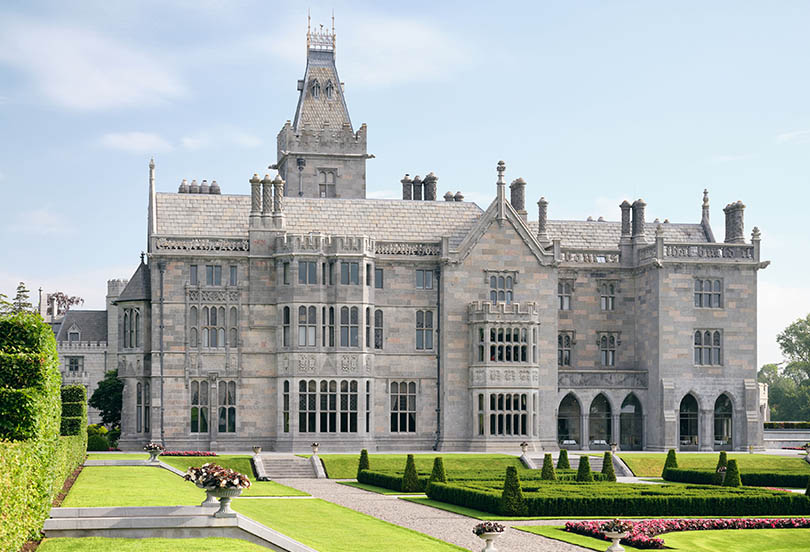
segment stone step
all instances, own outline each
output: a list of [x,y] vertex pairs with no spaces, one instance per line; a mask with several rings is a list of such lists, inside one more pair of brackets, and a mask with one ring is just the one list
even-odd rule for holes
[[316,478],[317,476],[309,459],[298,457],[283,457],[267,455],[260,458],[261,464],[265,473],[265,476],[271,479],[292,478]]

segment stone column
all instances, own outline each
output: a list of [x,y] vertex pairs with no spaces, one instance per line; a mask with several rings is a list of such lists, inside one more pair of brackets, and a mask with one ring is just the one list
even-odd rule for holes
[[620,444],[620,429],[620,414],[614,413],[612,416],[612,434],[610,442],[607,444],[613,443]]
[[724,208],[725,218],[725,243],[745,243],[744,230],[744,211],[745,205],[740,201],[728,205]]
[[263,218],[269,217],[273,209],[272,182],[273,182],[268,174],[266,174],[261,182],[262,188],[262,206],[261,213]]
[[713,443],[714,439],[714,413],[713,409],[700,409],[699,414],[699,451],[713,451],[714,449]]
[[283,206],[284,188],[285,182],[281,178],[278,174],[273,181],[273,214],[280,214],[283,210]]
[[537,239],[541,244],[546,245],[550,242],[547,230],[547,219],[548,201],[542,196],[538,202],[538,230]]
[[581,441],[580,446],[581,450],[589,450],[589,417],[588,413],[582,413],[581,417],[582,419],[582,428]]
[[412,180],[406,172],[405,177],[401,180],[402,188],[402,200],[411,200],[413,196],[412,195],[412,191],[413,187],[412,184]]

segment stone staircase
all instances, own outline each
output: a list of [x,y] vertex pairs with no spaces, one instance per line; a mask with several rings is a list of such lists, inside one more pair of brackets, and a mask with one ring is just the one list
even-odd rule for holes
[[[632,477],[633,473],[629,470],[623,462],[614,455],[613,460],[614,471],[617,477]],[[600,472],[603,465],[603,455],[597,456],[589,456],[589,460],[591,471]],[[569,462],[572,469],[576,470],[579,466],[580,455],[575,453],[569,453]],[[542,466],[544,458],[532,456],[531,459],[540,470]],[[554,453],[553,457],[555,468],[558,459],[558,455]]]
[[262,476],[272,480],[277,479],[312,478],[317,478],[317,474],[309,458],[304,458],[292,455],[260,454],[258,460],[262,468]]

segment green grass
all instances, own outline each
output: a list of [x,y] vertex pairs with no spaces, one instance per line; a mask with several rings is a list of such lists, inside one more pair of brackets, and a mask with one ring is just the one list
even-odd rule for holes
[[236,511],[257,521],[321,552],[377,552],[382,549],[391,550],[448,551],[464,549],[411,530],[388,523],[344,507],[318,499],[307,500],[237,499],[232,502],[232,506]]
[[253,472],[250,456],[238,455],[223,455],[215,457],[160,457],[161,461],[184,472],[191,466],[200,466],[206,463],[214,463],[227,468],[233,469],[248,476],[252,484],[248,491],[243,491],[242,496],[250,497],[255,496],[309,496],[308,493],[270,481],[256,481]]
[[140,552],[144,550],[154,551],[193,552],[266,552],[267,548],[243,540],[217,537],[199,538],[180,538],[176,539],[164,538],[125,539],[121,538],[85,537],[81,538],[54,538],[44,539],[38,548],[38,552]]
[[[519,472],[525,469],[517,456],[498,454],[454,454],[450,455],[432,454],[415,454],[414,459],[418,473],[431,474],[434,458],[440,455],[443,459],[446,471],[450,474],[453,470],[476,470],[505,472],[506,467],[511,466],[517,467]],[[325,454],[320,456],[329,478],[338,479],[352,479],[356,478],[359,459],[359,454]],[[369,454],[370,470],[389,472],[404,471],[407,454]]]
[[[738,530],[689,531],[669,533],[661,535],[667,547],[672,549],[693,552],[795,552],[810,551],[810,529],[742,529]],[[562,527],[544,526],[517,526],[516,529],[584,547],[593,550],[604,551],[610,546],[609,542],[586,536],[567,532]],[[626,545],[622,545],[627,551],[635,551],[640,549]]]
[[340,481],[339,484],[356,488],[384,495],[419,495],[424,496],[424,493],[420,492],[402,492],[393,490],[386,488],[354,481]]
[[205,493],[192,484],[164,469],[144,466],[92,466],[84,467],[62,505],[63,507],[124,506],[198,505],[205,499]]
[[[735,453],[728,453],[728,459],[736,459],[741,472],[749,471],[783,473],[810,473],[810,465],[801,458],[759,454]],[[638,477],[660,477],[662,472],[666,454],[619,453],[619,456]],[[715,469],[720,453],[679,453],[677,457],[679,467],[689,469]]]
[[144,452],[142,453],[98,453],[88,452],[88,460],[147,460],[149,459],[149,454]]

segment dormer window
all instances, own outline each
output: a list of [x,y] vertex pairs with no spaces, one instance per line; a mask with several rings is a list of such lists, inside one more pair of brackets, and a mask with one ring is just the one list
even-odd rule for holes
[[311,93],[312,97],[316,99],[319,98],[320,94],[320,85],[317,80],[313,80],[311,84]]
[[326,84],[325,88],[326,94],[327,99],[333,99],[334,90],[334,86],[330,79]]
[[80,340],[80,332],[76,329],[72,329],[68,334],[68,342],[71,343],[78,343]]

